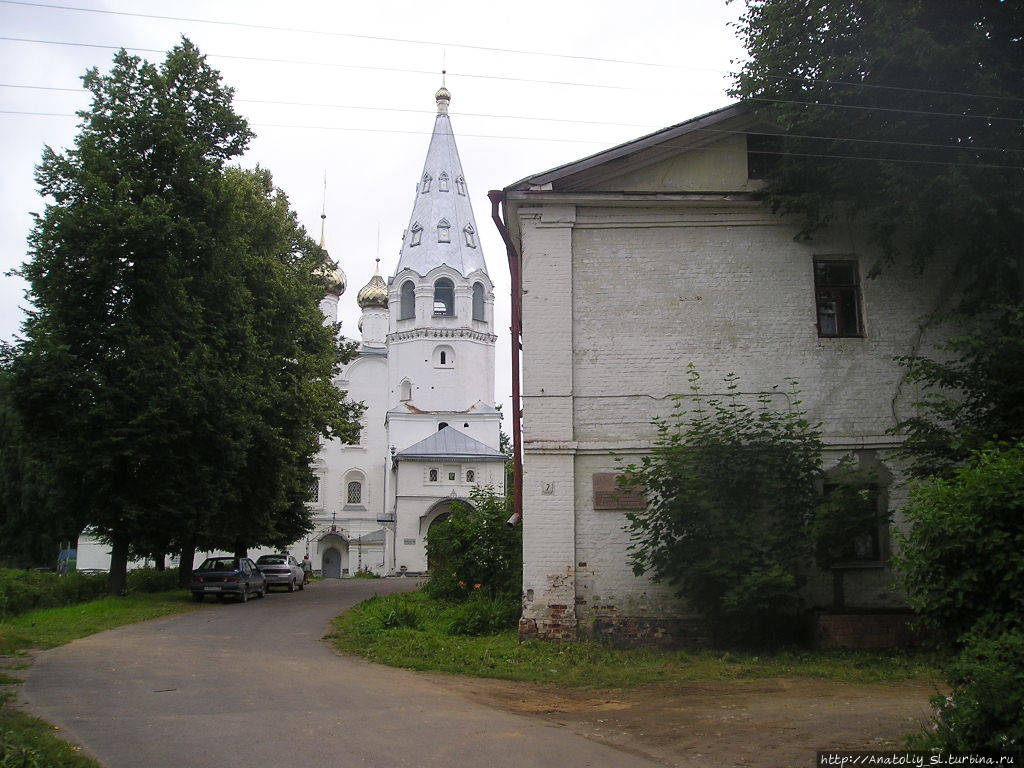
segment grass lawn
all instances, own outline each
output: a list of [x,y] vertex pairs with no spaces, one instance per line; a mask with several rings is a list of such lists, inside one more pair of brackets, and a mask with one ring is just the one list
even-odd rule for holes
[[374,598],[335,618],[329,639],[338,650],[357,654],[376,662],[393,666],[473,676],[577,686],[611,687],[705,681],[792,677],[803,677],[850,682],[875,682],[939,678],[939,658],[898,652],[809,651],[795,650],[766,654],[713,651],[690,652],[658,649],[615,649],[593,641],[563,644],[539,641],[518,642],[515,630],[475,637],[449,634],[452,605],[430,599],[419,591]]
[[[122,598],[110,597],[75,605],[35,610],[0,622],[0,655],[17,656],[32,648],[51,648],[100,631],[161,616],[192,610],[201,607],[191,601],[189,592],[181,591],[133,594]],[[9,687],[21,681],[0,672],[0,767],[9,768],[100,768],[99,764],[79,753],[78,748],[54,736],[54,727],[43,721],[20,712],[11,705],[14,695]],[[16,662],[6,665],[11,669],[25,666]]]

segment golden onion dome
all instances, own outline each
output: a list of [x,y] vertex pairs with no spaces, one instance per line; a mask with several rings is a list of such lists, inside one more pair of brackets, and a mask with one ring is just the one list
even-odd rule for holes
[[388,289],[385,282],[379,273],[379,259],[377,259],[377,267],[374,274],[368,283],[360,289],[357,295],[357,303],[361,309],[378,308],[388,309]]
[[327,284],[327,293],[336,296],[341,296],[345,291],[347,287],[347,277],[344,272],[338,264],[328,258],[325,264],[317,270],[317,275],[325,280]]

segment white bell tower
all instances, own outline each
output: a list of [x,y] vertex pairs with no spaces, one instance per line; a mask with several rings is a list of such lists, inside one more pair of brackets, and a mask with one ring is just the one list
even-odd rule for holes
[[451,96],[445,86],[436,92],[437,112],[433,133],[418,184],[409,225],[403,236],[400,259],[395,273],[389,280],[389,333],[387,339],[389,371],[389,406],[414,412],[465,412],[480,404],[494,413],[495,343],[493,309],[493,285],[489,277],[447,109]]

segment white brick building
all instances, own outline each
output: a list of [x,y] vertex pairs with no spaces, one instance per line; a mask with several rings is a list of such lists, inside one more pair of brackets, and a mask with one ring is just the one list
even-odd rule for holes
[[[523,634],[570,638],[578,633],[660,633],[685,627],[687,613],[668,588],[634,576],[629,566],[624,512],[593,493],[620,467],[613,454],[632,461],[650,449],[654,435],[651,419],[669,414],[672,395],[687,392],[686,365],[695,363],[709,392],[729,373],[738,373],[743,389],[765,392],[792,376],[799,380],[811,421],[823,421],[828,467],[847,454],[881,470],[880,503],[898,509],[905,495],[901,474],[887,454],[899,441],[886,431],[907,414],[916,393],[892,358],[930,349],[935,339],[918,322],[940,302],[942,288],[894,265],[877,280],[866,276],[877,255],[854,225],[843,222],[805,242],[795,242],[796,227],[754,201],[760,156],[747,141],[756,117],[737,104],[513,184],[504,191],[507,227],[522,264],[524,586]],[[890,590],[889,531],[885,527],[864,547],[846,575],[847,605],[897,608],[902,598]],[[831,579],[824,574],[808,586],[808,604],[827,605],[831,596]]]

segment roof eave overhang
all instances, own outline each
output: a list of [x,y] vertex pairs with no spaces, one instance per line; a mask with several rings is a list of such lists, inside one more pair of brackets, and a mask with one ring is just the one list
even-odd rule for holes
[[[539,191],[552,190],[569,182],[572,178],[609,164],[643,153],[662,148],[668,153],[683,148],[675,146],[679,139],[692,139],[728,121],[745,118],[753,123],[754,117],[751,107],[741,102],[726,107],[629,141],[583,158],[525,178],[505,188],[505,192],[534,189]],[[652,163],[662,156],[655,153]]]

